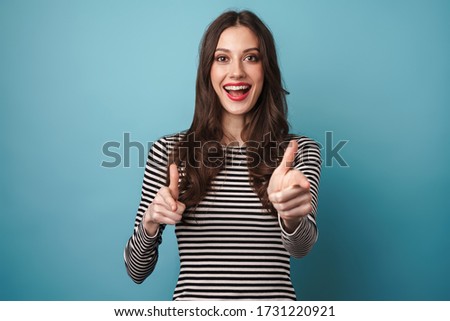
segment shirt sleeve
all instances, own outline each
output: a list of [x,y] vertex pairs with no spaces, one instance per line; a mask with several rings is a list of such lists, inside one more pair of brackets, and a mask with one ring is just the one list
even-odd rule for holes
[[316,242],[318,237],[318,230],[316,220],[318,201],[318,195],[321,166],[321,162],[320,149],[318,143],[304,136],[297,139],[299,148],[294,161],[294,169],[299,170],[307,177],[310,183],[310,189],[312,196],[312,204],[313,210],[301,220],[299,225],[294,232],[288,233],[284,230],[279,217],[279,222],[281,230],[282,241],[286,249],[292,257],[301,258],[308,254]]
[[167,169],[169,151],[166,139],[162,138],[153,144],[148,154],[141,191],[141,198],[135,221],[134,230],[132,235],[126,244],[124,252],[124,259],[127,272],[134,282],[141,283],[152,273],[156,265],[158,258],[158,248],[162,241],[162,235],[165,225],[161,224],[157,232],[154,236],[148,235],[143,225],[142,219],[146,210],[153,200],[161,187],[166,185]]

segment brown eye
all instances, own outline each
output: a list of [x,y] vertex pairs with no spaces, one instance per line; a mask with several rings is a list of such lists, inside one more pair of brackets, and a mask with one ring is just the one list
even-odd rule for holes
[[248,55],[250,56],[246,56],[245,59],[246,61],[255,62],[259,61],[259,57],[256,55]]
[[218,56],[214,59],[218,62],[225,62],[227,61],[227,57],[225,56]]

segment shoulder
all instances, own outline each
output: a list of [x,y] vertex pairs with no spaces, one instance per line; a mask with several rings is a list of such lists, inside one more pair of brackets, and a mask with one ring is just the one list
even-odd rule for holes
[[288,140],[288,141],[292,140],[296,140],[298,144],[298,149],[295,161],[297,163],[301,163],[306,162],[317,163],[320,167],[321,161],[321,153],[320,151],[321,147],[320,143],[309,137],[304,135],[300,135],[290,134]]
[[176,133],[165,135],[161,137],[152,143],[149,152],[148,157],[149,157],[159,162],[163,163],[167,163],[170,154],[173,150],[176,145],[185,135],[187,131],[181,131]]
[[311,149],[316,150],[320,150],[321,146],[318,142],[311,138],[307,136],[303,135],[290,134],[288,137],[287,141],[294,140],[296,140],[298,144],[298,151],[301,152],[301,151]]
[[166,135],[163,136],[153,142],[151,150],[156,149],[158,149],[157,150],[169,152],[173,150],[174,146],[186,136],[186,130],[182,131]]

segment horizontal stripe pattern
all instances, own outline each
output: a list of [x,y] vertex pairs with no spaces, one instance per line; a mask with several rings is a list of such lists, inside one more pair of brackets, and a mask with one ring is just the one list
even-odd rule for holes
[[[247,159],[245,147],[230,147],[225,149],[225,167],[212,181],[203,200],[194,208],[186,208],[183,221],[175,226],[180,258],[180,271],[178,280],[173,296],[173,300],[296,300],[296,295],[290,279],[290,256],[302,257],[308,253],[316,241],[318,235],[315,218],[316,214],[321,161],[318,144],[305,136],[297,137],[299,149],[294,162],[294,168],[302,171],[311,183],[311,187],[313,211],[301,221],[301,225],[290,235],[282,229],[279,219],[265,210],[256,194],[251,188],[247,166]],[[161,225],[154,238],[147,235],[142,225],[143,214],[161,187],[165,184],[168,155],[183,133],[163,137],[154,144],[149,153],[143,181],[141,199],[136,217],[134,231],[125,248],[124,257],[128,274],[137,283],[143,282],[154,270],[158,257],[158,249],[165,226]]]

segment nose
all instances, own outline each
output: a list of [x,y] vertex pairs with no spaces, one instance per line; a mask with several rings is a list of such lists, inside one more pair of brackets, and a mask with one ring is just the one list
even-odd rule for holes
[[245,77],[245,72],[242,65],[242,61],[238,60],[236,60],[231,64],[230,69],[231,67],[230,73],[230,77],[234,79],[240,79]]

